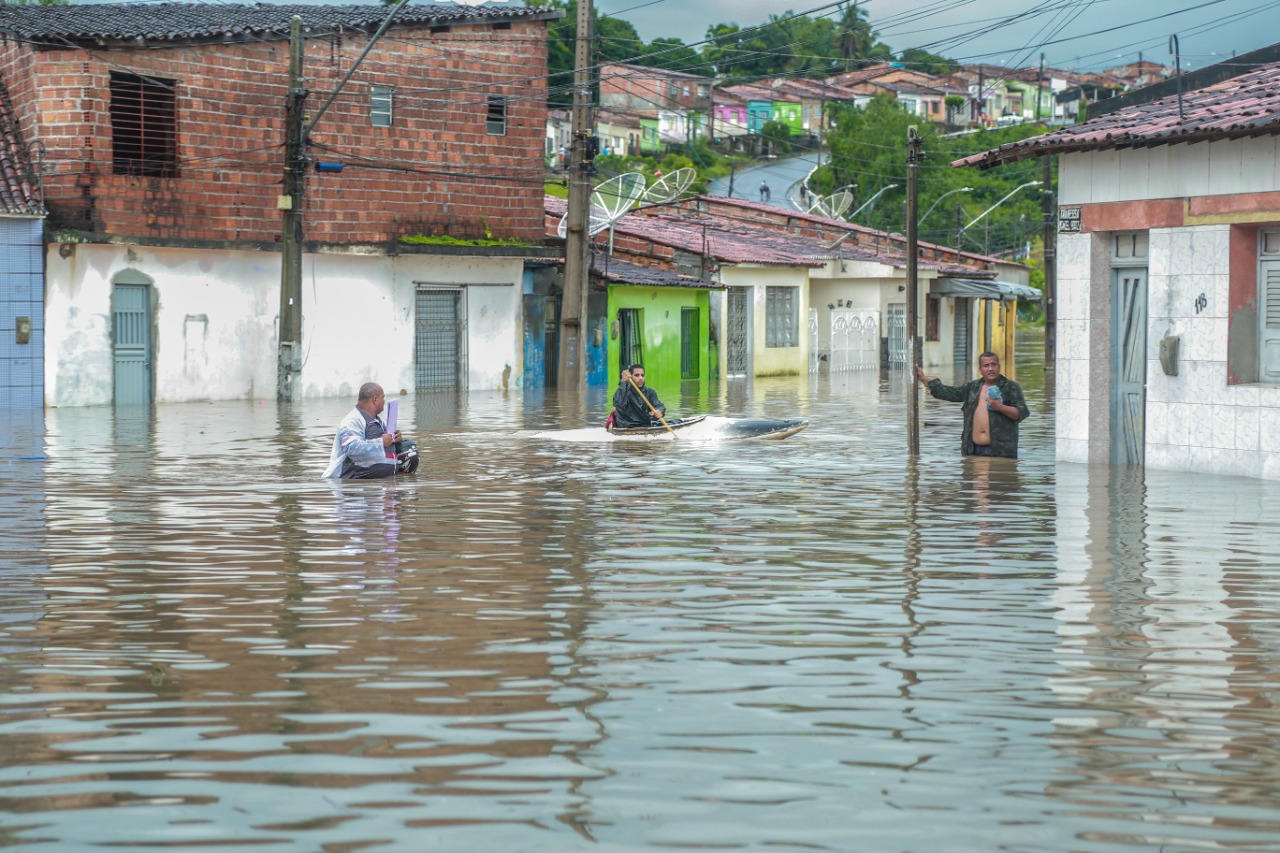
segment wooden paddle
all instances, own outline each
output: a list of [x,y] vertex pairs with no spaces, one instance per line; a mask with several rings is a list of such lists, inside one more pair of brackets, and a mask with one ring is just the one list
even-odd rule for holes
[[640,388],[628,373],[627,380],[636,391],[647,407],[651,412],[673,436],[673,438],[678,440],[678,436],[673,429],[642,392]]

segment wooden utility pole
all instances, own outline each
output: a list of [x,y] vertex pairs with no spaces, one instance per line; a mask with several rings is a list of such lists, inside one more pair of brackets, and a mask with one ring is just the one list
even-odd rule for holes
[[592,75],[591,52],[593,13],[591,0],[578,0],[570,148],[568,161],[569,191],[567,210],[564,279],[562,297],[557,384],[560,389],[580,389],[585,385],[588,306],[589,251],[590,247],[588,230],[591,187],[589,169],[591,154],[587,149],[592,143]]
[[278,366],[277,401],[288,402],[296,399],[296,381],[301,368],[301,262],[303,235],[303,199],[306,162],[303,129],[303,106],[306,96],[302,83],[303,46],[301,16],[292,17],[286,103],[285,140],[285,157],[282,193],[278,199],[278,207],[282,210],[280,304],[278,330]]
[[1045,338],[1045,360],[1046,370],[1055,367],[1056,349],[1056,197],[1052,181],[1052,154],[1043,156],[1042,198],[1043,202],[1043,251]]
[[906,319],[907,423],[908,452],[911,457],[919,456],[919,392],[915,372],[920,360],[917,352],[918,296],[918,165],[922,158],[922,142],[914,125],[908,129],[907,155],[906,226],[907,256],[906,261]]

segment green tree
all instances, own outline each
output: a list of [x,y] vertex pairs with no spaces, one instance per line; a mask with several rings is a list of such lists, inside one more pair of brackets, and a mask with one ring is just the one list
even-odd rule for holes
[[919,223],[921,240],[955,246],[958,229],[995,205],[999,205],[963,235],[964,249],[996,252],[1020,246],[1043,231],[1040,187],[1019,187],[1040,177],[1039,163],[1015,164],[986,171],[949,166],[957,159],[1035,134],[1040,129],[1023,125],[954,138],[941,137],[922,125],[921,119],[906,112],[891,95],[880,95],[861,108],[840,104],[829,107],[835,126],[827,136],[828,161],[811,179],[811,188],[825,195],[840,187],[856,183],[855,198],[865,200],[892,183],[896,186],[880,195],[872,208],[862,211],[856,222],[891,232],[905,232],[904,212],[906,193],[906,144],[908,128],[917,125],[924,138],[925,161],[918,169],[918,210],[930,215]]
[[946,75],[955,71],[960,67],[956,61],[916,48],[912,48],[902,51],[899,55],[899,59],[907,68],[936,76]]

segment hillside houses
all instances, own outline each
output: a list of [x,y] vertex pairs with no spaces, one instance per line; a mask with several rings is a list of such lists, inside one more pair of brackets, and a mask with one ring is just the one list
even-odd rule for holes
[[[653,154],[703,138],[736,150],[763,151],[761,133],[768,122],[782,123],[797,142],[816,143],[828,128],[826,114],[831,104],[862,106],[878,95],[889,95],[911,114],[948,131],[1035,121],[1057,124],[1075,122],[1088,103],[1159,80],[1168,70],[1151,62],[1136,63],[1099,73],[1077,73],[1049,67],[1011,68],[987,64],[967,65],[945,75],[931,75],[890,61],[820,78],[785,76],[736,83],[693,73],[621,63],[607,63],[600,68],[600,108],[595,131],[609,151]],[[640,144],[627,142],[639,125]],[[629,130],[619,133],[619,118]]]

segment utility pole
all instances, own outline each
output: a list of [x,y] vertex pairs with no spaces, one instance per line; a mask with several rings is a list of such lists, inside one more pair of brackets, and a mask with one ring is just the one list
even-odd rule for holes
[[277,205],[282,210],[280,304],[278,330],[278,360],[277,401],[288,402],[296,399],[296,382],[301,366],[301,264],[303,233],[303,198],[306,161],[303,132],[303,106],[307,93],[302,86],[303,42],[301,35],[302,19],[296,15],[292,17],[286,103],[285,137],[285,157],[282,192]]
[[1043,156],[1042,198],[1043,204],[1043,254],[1045,333],[1045,361],[1046,369],[1054,369],[1056,353],[1056,201],[1052,180],[1052,154]]
[[1035,121],[1039,123],[1041,116],[1041,105],[1043,97],[1044,69],[1045,54],[1042,52],[1040,56],[1040,62],[1037,86],[1037,96],[1035,112]]
[[591,53],[593,8],[591,0],[578,0],[570,148],[568,165],[569,191],[567,211],[564,279],[562,296],[557,385],[562,390],[583,388],[586,377],[587,310],[590,247],[588,229],[591,188],[589,169],[592,139],[591,103],[592,89]]
[[918,260],[918,165],[922,158],[922,142],[914,125],[908,128],[907,156],[906,225],[907,256],[906,263],[906,314],[907,378],[907,431],[909,456],[915,457],[919,455],[919,393],[915,372],[920,363],[917,352]]

